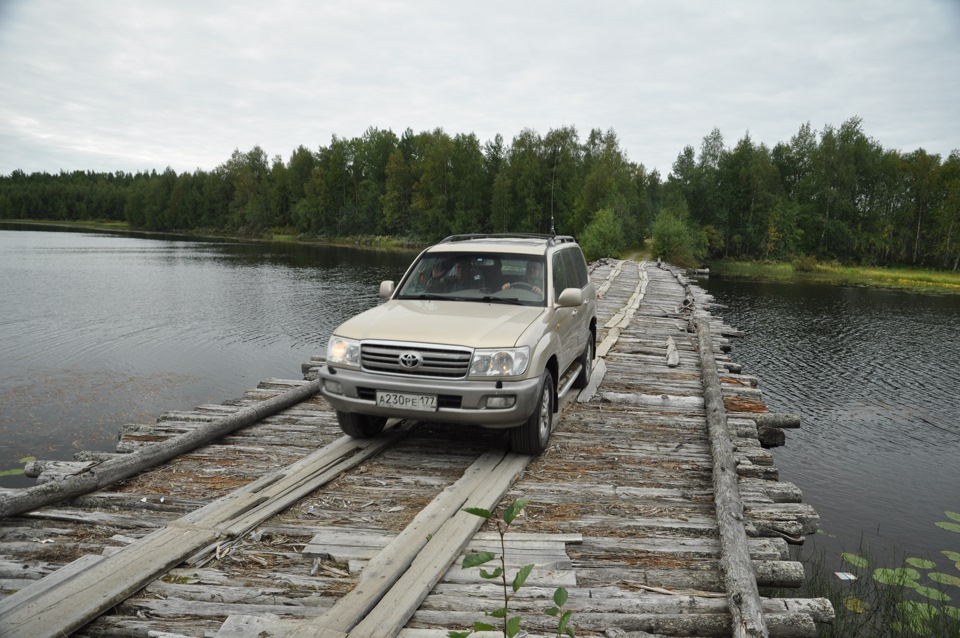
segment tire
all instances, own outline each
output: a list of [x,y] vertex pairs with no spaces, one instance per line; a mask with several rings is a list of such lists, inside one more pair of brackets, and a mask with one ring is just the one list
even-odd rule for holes
[[581,366],[581,370],[572,386],[577,389],[583,389],[589,384],[592,374],[592,370],[595,345],[595,338],[592,331],[586,345],[584,351],[579,359]]
[[337,420],[342,431],[349,436],[362,439],[371,438],[381,433],[386,425],[386,418],[346,412],[336,411]]
[[520,426],[510,430],[511,444],[512,450],[517,453],[535,455],[542,453],[547,447],[552,427],[554,399],[554,382],[553,377],[549,371],[545,371],[540,385],[538,404],[529,418]]

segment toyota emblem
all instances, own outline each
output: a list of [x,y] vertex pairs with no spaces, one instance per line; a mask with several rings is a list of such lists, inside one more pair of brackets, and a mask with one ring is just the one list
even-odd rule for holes
[[402,367],[409,369],[413,369],[418,367],[422,364],[422,359],[419,353],[411,351],[407,351],[399,354],[399,362]]

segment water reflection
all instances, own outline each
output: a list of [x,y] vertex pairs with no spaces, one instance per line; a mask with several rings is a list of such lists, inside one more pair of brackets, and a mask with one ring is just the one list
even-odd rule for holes
[[771,410],[800,413],[803,421],[801,429],[788,431],[788,445],[775,452],[782,479],[798,484],[804,491],[804,500],[818,508],[826,536],[817,536],[817,543],[856,551],[862,533],[871,546],[885,552],[894,548],[944,561],[941,550],[960,551],[959,536],[933,525],[945,519],[944,510],[960,511],[960,342],[960,296],[925,295],[868,289],[723,281],[717,278],[701,284],[727,308],[721,311],[728,323],[747,332],[746,338],[735,340],[733,354],[748,373],[758,376]]

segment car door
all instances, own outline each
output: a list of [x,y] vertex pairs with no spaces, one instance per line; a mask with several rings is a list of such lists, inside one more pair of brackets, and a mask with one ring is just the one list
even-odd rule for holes
[[[580,333],[581,315],[581,308],[556,307],[556,324],[561,344],[561,350],[559,357],[561,371],[565,371],[577,357],[582,349]],[[578,287],[575,273],[570,272],[569,262],[564,256],[565,250],[559,250],[552,255],[551,264],[553,304],[557,304],[560,294],[565,288]]]

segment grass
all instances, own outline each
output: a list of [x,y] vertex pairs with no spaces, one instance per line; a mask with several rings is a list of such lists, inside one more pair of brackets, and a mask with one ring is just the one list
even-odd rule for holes
[[835,263],[817,263],[810,260],[794,263],[746,262],[722,260],[710,264],[711,273],[725,278],[792,283],[821,283],[846,286],[886,288],[919,292],[951,293],[960,294],[960,272],[937,271],[915,268],[890,268],[843,266]]

